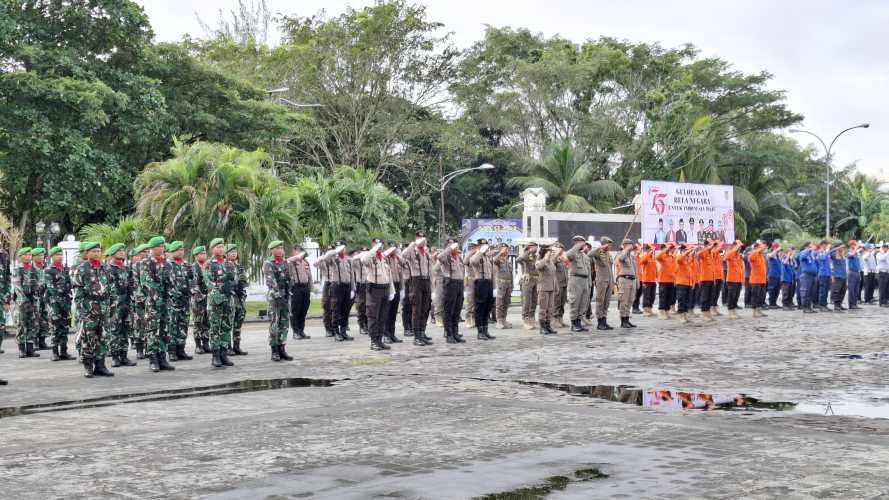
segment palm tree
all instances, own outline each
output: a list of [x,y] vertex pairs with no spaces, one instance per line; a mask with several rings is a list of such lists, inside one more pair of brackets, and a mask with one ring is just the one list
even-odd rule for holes
[[522,168],[522,174],[509,180],[510,185],[525,188],[536,187],[544,189],[549,197],[550,207],[554,211],[577,212],[601,211],[610,208],[619,199],[625,195],[621,186],[612,180],[594,178],[592,164],[569,144],[551,145],[544,155],[542,162],[530,163]]
[[115,224],[104,223],[90,224],[82,228],[79,234],[82,241],[98,241],[101,245],[103,249],[117,243],[124,243],[128,248],[132,248],[158,234],[158,233],[149,229],[147,224],[143,219],[132,216],[128,216],[121,219]]
[[881,212],[884,206],[889,205],[889,195],[879,190],[881,184],[879,180],[861,173],[856,173],[851,179],[839,175],[835,184],[836,194],[834,198],[842,204],[839,208],[839,217],[833,227],[836,234],[842,234],[844,239],[852,238],[857,239],[870,236],[865,234],[865,229]]

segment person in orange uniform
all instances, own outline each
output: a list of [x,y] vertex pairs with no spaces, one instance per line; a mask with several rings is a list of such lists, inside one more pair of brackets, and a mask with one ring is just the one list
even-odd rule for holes
[[670,319],[669,311],[675,302],[676,298],[675,280],[676,270],[676,261],[674,253],[676,248],[675,243],[667,243],[665,247],[660,249],[654,256],[657,266],[658,308],[659,308],[658,315],[659,319]]
[[717,303],[722,289],[724,285],[723,264],[723,256],[721,255],[723,242],[718,240],[713,240],[713,247],[711,251],[712,255],[712,272],[714,284],[710,304],[710,308],[712,316],[721,316]]
[[678,254],[676,257],[675,288],[677,307],[677,313],[680,317],[681,323],[689,323],[688,312],[692,304],[693,296],[692,290],[695,282],[696,269],[695,258],[693,254],[694,248],[687,244],[683,243],[679,245]]
[[713,244],[712,240],[708,240],[703,247],[699,249],[698,254],[700,265],[700,271],[699,298],[701,313],[704,319],[708,321],[715,321],[710,312],[711,299],[714,281],[713,276],[713,255],[712,250]]
[[752,315],[754,318],[767,316],[761,310],[765,303],[765,289],[767,281],[766,264],[764,253],[766,246],[762,241],[758,240],[748,255],[748,261],[750,265],[750,270],[749,281],[751,289],[751,299],[753,311]]
[[643,315],[649,317],[655,315],[652,311],[657,284],[657,279],[658,271],[653,248],[650,244],[643,244],[638,256],[638,265],[642,294],[642,305]]
[[734,244],[725,252],[726,268],[725,282],[726,292],[726,300],[725,304],[728,309],[728,319],[740,319],[736,311],[738,306],[738,302],[744,282],[744,265],[740,250],[744,246],[740,240],[736,240]]

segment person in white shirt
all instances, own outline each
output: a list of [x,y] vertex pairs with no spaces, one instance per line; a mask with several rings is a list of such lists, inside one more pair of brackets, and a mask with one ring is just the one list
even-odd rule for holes
[[866,250],[862,255],[862,269],[865,270],[865,279],[863,284],[864,292],[864,303],[869,304],[873,304],[874,300],[874,293],[877,287],[876,253],[874,244],[871,243],[867,245]]
[[889,243],[883,242],[880,249],[875,253],[878,287],[879,307],[889,307]]

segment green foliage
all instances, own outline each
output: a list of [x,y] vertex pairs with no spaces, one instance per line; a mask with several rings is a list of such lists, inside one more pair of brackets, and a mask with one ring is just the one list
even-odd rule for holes
[[156,236],[158,233],[149,229],[148,225],[145,220],[132,216],[127,216],[118,220],[116,224],[102,223],[89,224],[81,229],[79,233],[81,241],[97,241],[101,243],[102,248],[107,248],[112,245],[118,243],[124,243],[129,250],[140,244],[145,243],[152,237]]

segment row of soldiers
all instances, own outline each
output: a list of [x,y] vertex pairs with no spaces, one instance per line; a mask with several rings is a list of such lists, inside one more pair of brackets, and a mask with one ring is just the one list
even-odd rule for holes
[[[40,357],[37,351],[47,348],[45,337],[51,337],[52,361],[75,359],[69,354],[68,339],[73,318],[77,347],[86,377],[114,375],[106,366],[106,357],[111,356],[113,367],[136,366],[127,356],[131,344],[138,359],[148,358],[152,372],[175,370],[168,362],[193,360],[185,351],[190,317],[197,354],[212,353],[213,367],[233,366],[228,355],[247,355],[240,347],[240,333],[245,314],[247,280],[246,269],[239,263],[237,247],[218,238],[210,242],[210,260],[205,246],[192,248],[192,263],[186,262],[183,241],[166,242],[163,237],[156,237],[127,253],[123,243],[113,244],[103,252],[98,242],[81,242],[79,262],[69,268],[63,262],[61,248],[21,248],[16,254],[18,261],[12,280],[14,301],[19,325],[16,340],[21,358]],[[5,304],[9,304],[8,286],[2,290]]]

